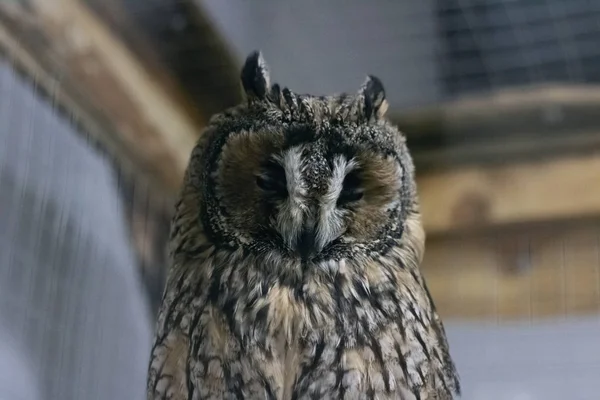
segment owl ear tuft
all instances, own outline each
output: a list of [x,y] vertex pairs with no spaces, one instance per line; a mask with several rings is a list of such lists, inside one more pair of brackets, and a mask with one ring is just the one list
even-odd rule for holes
[[368,75],[358,94],[362,95],[364,109],[364,114],[367,119],[371,119],[371,117],[378,119],[382,118],[385,114],[388,108],[388,103],[386,99],[385,90],[381,81],[376,77],[372,75]]
[[247,57],[241,72],[241,79],[244,90],[249,99],[253,98],[264,99],[268,92],[270,85],[269,73],[267,65],[260,51],[254,51]]

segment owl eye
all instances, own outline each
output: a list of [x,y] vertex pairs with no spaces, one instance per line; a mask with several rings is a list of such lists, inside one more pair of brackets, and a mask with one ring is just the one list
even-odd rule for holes
[[351,171],[345,176],[343,183],[343,187],[338,198],[337,203],[337,207],[342,207],[346,205],[360,200],[363,196],[363,190],[360,185],[361,183],[361,179],[356,171]]
[[260,173],[256,178],[256,183],[259,188],[272,196],[281,197],[287,196],[287,183],[285,170],[281,164],[273,160],[269,160],[264,165]]

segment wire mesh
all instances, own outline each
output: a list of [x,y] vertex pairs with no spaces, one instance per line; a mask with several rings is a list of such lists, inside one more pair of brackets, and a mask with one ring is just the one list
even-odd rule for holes
[[487,0],[479,1],[452,0],[436,2],[441,42],[441,78],[445,94],[453,96],[476,91],[487,91],[512,86],[537,84],[550,82],[597,83],[600,79],[598,64],[600,52],[596,43],[600,37],[600,9],[597,3],[583,0],[565,2],[557,0],[529,1],[509,1]]

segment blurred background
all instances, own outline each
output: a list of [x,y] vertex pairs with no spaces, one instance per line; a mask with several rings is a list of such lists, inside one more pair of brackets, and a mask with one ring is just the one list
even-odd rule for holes
[[272,79],[297,92],[320,94],[357,90],[368,73],[382,78],[390,104],[389,116],[406,133],[415,163],[424,223],[428,236],[423,271],[447,328],[452,352],[462,377],[465,400],[600,399],[600,82],[600,2],[589,0],[370,0],[0,0],[0,399],[144,399],[145,377],[155,315],[165,279],[166,244],[172,207],[192,147],[210,116],[240,101],[239,69],[248,52],[261,48],[271,68]]

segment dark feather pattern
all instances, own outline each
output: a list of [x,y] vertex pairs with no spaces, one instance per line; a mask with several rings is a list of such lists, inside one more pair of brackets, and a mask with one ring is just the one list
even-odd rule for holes
[[251,54],[243,70],[242,81],[250,101],[214,116],[192,154],[171,230],[171,264],[158,321],[149,370],[148,399],[453,399],[460,391],[458,375],[450,355],[444,329],[419,268],[426,238],[421,225],[412,161],[401,133],[384,119],[386,105],[383,84],[371,76],[356,94],[321,97],[297,94],[269,83],[267,69],[259,53]]

